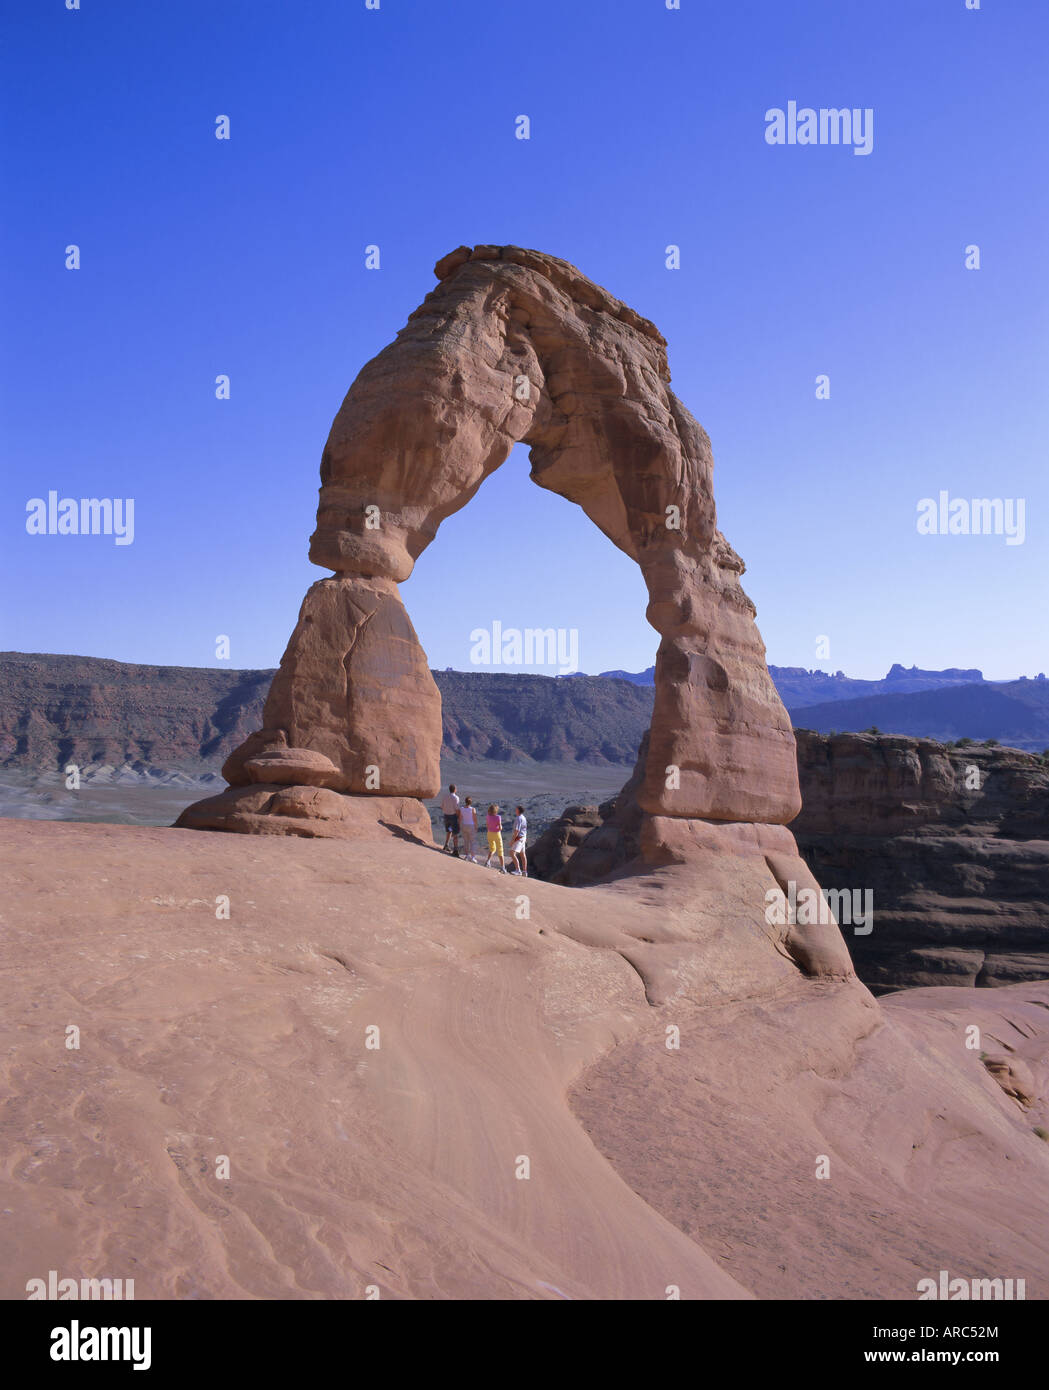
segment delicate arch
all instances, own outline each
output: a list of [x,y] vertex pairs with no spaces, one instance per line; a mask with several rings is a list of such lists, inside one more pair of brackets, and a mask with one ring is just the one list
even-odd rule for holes
[[800,809],[793,733],[767,669],[753,606],[739,585],[744,565],[716,528],[710,440],[670,389],[665,342],[654,326],[561,260],[517,247],[480,246],[456,250],[436,265],[437,284],[392,343],[362,368],[334,420],[322,458],[320,500],[309,558],[334,574],[310,588],[265,706],[265,730],[232,756],[223,772],[235,786],[261,777],[244,766],[261,752],[283,747],[284,767],[299,766],[287,750],[304,750],[334,764],[338,775],[320,784],[361,795],[429,797],[439,788],[440,697],[397,589],[445,518],[465,505],[518,441],[530,446],[532,480],[581,506],[594,523],[641,567],[649,594],[647,618],[661,635],[649,753],[637,800],[648,815],[786,824]]

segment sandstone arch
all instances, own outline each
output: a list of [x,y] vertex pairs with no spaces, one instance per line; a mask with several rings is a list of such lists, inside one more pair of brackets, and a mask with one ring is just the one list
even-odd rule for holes
[[[436,264],[438,283],[394,340],[360,371],[335,419],[322,457],[320,503],[309,558],[335,574],[310,589],[265,707],[266,730],[226,764],[230,783],[247,784],[258,770],[244,767],[259,750],[281,743],[328,757],[338,770],[326,785],[352,794],[417,798],[434,795],[439,788],[440,698],[397,590],[445,517],[465,505],[518,440],[529,446],[534,481],[578,504],[611,540],[639,564],[649,591],[648,619],[661,635],[648,769],[638,800],[649,814],[785,824],[800,808],[792,729],[766,668],[753,606],[739,585],[743,564],[716,528],[709,438],[670,389],[665,341],[653,325],[555,257],[515,247],[460,248]],[[286,753],[282,764],[293,781],[297,760]],[[680,768],[678,785],[667,786],[666,768]]]
[[[188,828],[355,838],[392,829],[431,843],[428,813],[420,802],[440,789],[441,699],[397,589],[447,516],[464,506],[519,440],[529,447],[534,481],[576,503],[641,569],[649,592],[648,619],[660,634],[652,725],[623,806],[641,862],[666,873],[680,903],[703,903],[701,934],[730,928],[766,942],[809,973],[848,979],[852,965],[834,921],[803,927],[788,914],[775,928],[763,904],[784,899],[791,881],[814,886],[786,826],[801,808],[793,733],[766,666],[753,606],[741,588],[742,562],[717,529],[709,438],[670,390],[665,341],[653,325],[556,257],[515,247],[480,246],[455,250],[434,267],[439,282],[394,340],[360,371],[334,420],[322,458],[320,500],[309,558],[333,573],[310,588],[264,707],[264,726],[231,755],[222,770],[231,790],[186,809],[176,824]],[[624,951],[656,998],[667,967],[662,951],[641,963],[635,942]]]

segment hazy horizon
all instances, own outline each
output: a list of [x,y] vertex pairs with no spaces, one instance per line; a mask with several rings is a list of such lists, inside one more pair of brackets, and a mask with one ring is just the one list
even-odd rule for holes
[[[245,673],[274,670],[279,667],[279,660],[260,666],[243,666],[221,661],[190,663],[167,661],[133,661],[103,653],[31,651],[27,649],[9,649],[0,655],[53,656],[77,659],[115,661],[125,665],[139,665],[149,667],[177,667],[186,669],[219,670]],[[931,667],[922,663],[890,663],[890,667],[876,675],[859,675],[854,672],[787,662],[768,662],[769,668],[804,670],[810,674],[841,675],[851,680],[881,681],[886,679],[891,665],[898,664],[909,670],[913,666],[922,671],[966,670],[979,669],[985,683],[1007,683],[1025,678],[1036,679],[1041,672],[1020,672],[1006,676],[991,675],[977,663],[973,665],[953,661],[944,667]],[[641,675],[655,664],[651,661],[648,666],[635,671],[623,666],[613,666],[600,671],[582,670],[564,675],[537,667],[480,665],[462,667],[451,665],[439,666],[431,662],[430,669],[439,672],[452,672],[458,674],[517,674],[546,676],[552,679],[569,679],[579,676],[602,677],[613,671],[625,671],[627,675]]]

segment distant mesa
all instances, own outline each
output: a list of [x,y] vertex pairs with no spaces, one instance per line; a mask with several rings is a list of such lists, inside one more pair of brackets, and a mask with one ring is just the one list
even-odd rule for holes
[[651,686],[655,685],[655,666],[652,666],[639,673],[632,673],[621,670],[611,670],[600,673],[603,678],[624,680],[636,685]]
[[[204,776],[217,772],[226,756],[262,725],[262,711],[275,671],[138,665],[91,657],[0,652],[0,767],[55,771],[71,760],[82,768],[130,767],[146,774]],[[443,753],[462,760],[491,759],[498,754],[509,762],[632,764],[652,712],[654,686],[613,674],[554,679],[534,672],[432,671],[442,698]],[[912,697],[891,692],[860,699],[845,690],[841,698],[811,695],[812,682],[800,696],[791,697],[784,672],[810,674],[802,668],[771,667],[795,727],[827,732],[862,732],[874,725],[888,732],[944,740],[996,738],[1000,743],[1038,753],[1049,747],[1049,683],[1037,677],[1008,682],[929,686]],[[847,680],[847,686],[879,686],[883,683]],[[811,672],[823,682],[835,678]]]
[[886,682],[895,683],[908,682],[920,679],[941,682],[969,683],[983,681],[983,672],[975,668],[949,668],[939,671],[918,669],[917,665],[907,668],[895,662],[885,678]]
[[870,695],[811,703],[791,702],[790,711],[795,728],[827,733],[868,730],[873,727],[885,733],[927,738],[949,743],[964,738],[980,741],[991,739],[1008,746],[1038,754],[1049,747],[1049,682],[1021,679],[1016,681],[959,683],[896,691],[889,686]]
[[[882,682],[847,677],[842,670],[833,672],[796,666],[784,667],[769,665],[768,669],[785,703],[790,704],[791,698],[810,691],[822,698],[845,698],[884,691],[891,687],[895,693],[984,681],[980,669],[949,668],[942,670],[925,670],[914,666],[907,668],[895,662]],[[603,677],[624,680],[641,685],[653,685],[655,678],[655,666],[636,673],[618,669],[600,672]]]

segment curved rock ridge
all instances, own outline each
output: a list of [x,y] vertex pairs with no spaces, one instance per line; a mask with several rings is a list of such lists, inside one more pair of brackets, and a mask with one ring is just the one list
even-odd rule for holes
[[[334,574],[310,588],[265,705],[263,720],[274,745],[321,754],[336,766],[350,795],[424,798],[439,790],[440,696],[397,589],[445,518],[465,505],[518,441],[529,445],[533,481],[577,504],[643,571],[649,593],[648,619],[660,634],[648,768],[637,803],[653,816],[783,825],[800,809],[792,727],[767,670],[753,605],[739,584],[745,566],[716,527],[710,439],[670,389],[665,341],[655,326],[561,259],[520,247],[459,247],[436,264],[438,282],[391,344],[362,368],[334,420],[322,457],[320,498],[309,558]],[[253,780],[239,749],[229,760],[234,787]],[[191,807],[178,824],[201,823]],[[269,745],[253,735],[255,757]]]

